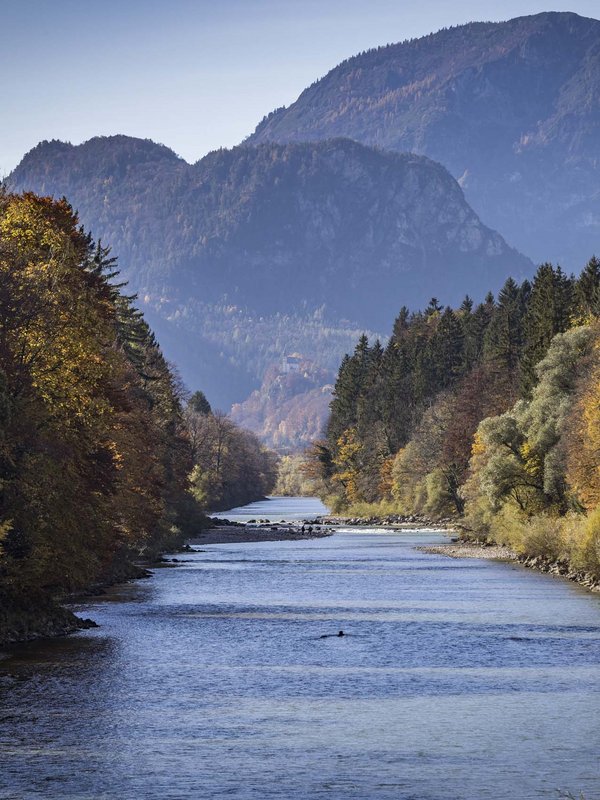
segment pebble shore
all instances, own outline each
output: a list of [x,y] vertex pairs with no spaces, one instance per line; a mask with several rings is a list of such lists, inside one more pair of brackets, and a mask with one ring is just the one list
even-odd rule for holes
[[211,525],[192,539],[187,540],[189,545],[244,543],[267,541],[290,541],[321,538],[332,535],[334,531],[332,527],[320,519],[308,520],[303,520],[296,522],[277,521],[266,519],[250,520],[244,523],[217,517],[209,518]]
[[416,548],[420,551],[432,554],[439,554],[454,558],[481,558],[508,561],[514,561],[518,560],[518,555],[513,550],[506,546],[498,545],[486,545],[464,542],[454,543],[435,545],[420,546]]
[[422,546],[416,549],[427,553],[444,555],[453,558],[470,558],[489,559],[516,562],[527,568],[564,578],[580,585],[593,592],[600,592],[600,580],[593,574],[573,569],[567,562],[555,561],[538,556],[530,556],[520,555],[507,546],[493,544],[462,542]]
[[290,541],[321,538],[332,535],[333,529],[321,529],[317,531],[301,533],[301,529],[283,526],[278,526],[276,530],[260,528],[252,528],[232,526],[220,526],[206,529],[198,536],[187,541],[191,546],[214,544],[246,543],[269,541]]

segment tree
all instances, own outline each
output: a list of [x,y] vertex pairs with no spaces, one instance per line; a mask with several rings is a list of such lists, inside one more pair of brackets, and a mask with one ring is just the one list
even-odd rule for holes
[[600,316],[600,261],[594,256],[590,260],[585,267],[575,285],[575,301],[577,321],[581,323],[588,323],[594,318]]
[[67,202],[25,195],[0,195],[0,594],[6,603],[20,600],[47,602],[56,595],[126,571],[128,558],[177,544],[187,527],[197,522],[196,508],[188,491],[189,451],[174,377],[142,317],[114,279],[118,273],[109,251],[83,231]]
[[495,362],[499,368],[504,370],[510,375],[514,374],[519,364],[524,343],[523,322],[529,283],[524,284],[524,288],[519,288],[513,279],[509,278],[505,283],[498,296],[498,301],[484,337],[484,355],[487,360]]
[[563,450],[562,455],[566,469],[566,480],[568,489],[572,494],[576,503],[589,512],[600,506],[600,367],[598,361],[600,331],[596,320],[591,329],[593,337],[591,349],[586,359],[581,363],[579,371],[580,377],[574,393],[574,402],[568,411],[563,430],[562,445]]
[[570,327],[574,306],[573,299],[574,291],[573,280],[567,277],[560,268],[547,263],[538,267],[531,289],[531,293],[523,323],[523,332],[525,341],[521,360],[520,377],[521,390],[524,397],[530,397],[537,380],[535,368],[537,364],[545,355],[554,336],[565,331]]
[[520,401],[508,412],[499,416],[486,418],[479,425],[472,468],[474,476],[470,489],[472,500],[479,492],[484,495],[497,511],[504,502],[512,502],[523,512],[529,515],[550,509],[563,514],[570,507],[565,478],[566,467],[561,437],[572,404],[580,368],[590,347],[592,335],[588,327],[580,327],[554,337],[546,356],[537,366],[538,383],[535,388],[530,402]]
[[198,390],[189,397],[188,405],[195,413],[207,415],[211,413],[212,409],[205,395],[202,391]]

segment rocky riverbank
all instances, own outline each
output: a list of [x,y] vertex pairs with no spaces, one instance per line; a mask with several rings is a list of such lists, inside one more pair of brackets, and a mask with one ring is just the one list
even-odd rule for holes
[[519,556],[518,561],[526,567],[557,576],[563,577],[580,585],[594,592],[600,592],[600,578],[590,573],[576,570],[569,564],[563,561],[554,561],[537,556]]
[[393,514],[382,516],[358,517],[333,515],[322,516],[318,519],[318,523],[328,526],[359,527],[377,527],[412,530],[449,530],[453,529],[454,521],[450,518],[435,520],[425,516],[417,515],[408,515]]
[[84,602],[90,598],[103,594],[105,590],[112,586],[143,578],[149,577],[153,574],[144,566],[126,560],[117,564],[108,578],[100,583],[93,584],[74,594],[52,599],[42,595],[20,598],[10,597],[0,598],[0,646],[4,646],[41,639],[65,636],[80,630],[92,628],[97,626],[93,620],[79,617],[67,607],[71,604]]
[[427,553],[444,555],[453,558],[485,558],[489,559],[511,561],[518,560],[518,555],[510,548],[502,545],[478,543],[463,541],[450,542],[437,545],[427,545],[416,547],[417,550]]
[[320,538],[332,535],[334,531],[331,526],[326,526],[318,520],[313,520],[296,523],[289,523],[284,521],[276,522],[268,520],[252,520],[247,523],[241,523],[219,518],[210,518],[211,526],[189,541],[190,545],[241,543],[272,541],[291,541]]
[[79,630],[96,627],[96,623],[92,620],[78,617],[73,612],[57,603],[47,603],[42,606],[34,606],[29,603],[17,604],[13,602],[0,607],[0,646],[30,641],[37,639],[64,636]]
[[530,569],[566,578],[594,592],[600,592],[600,579],[590,573],[576,570],[565,561],[554,561],[538,556],[519,555],[509,547],[492,543],[460,541],[445,544],[421,546],[416,549],[427,553],[444,555],[453,558],[481,558],[506,561],[514,561]]

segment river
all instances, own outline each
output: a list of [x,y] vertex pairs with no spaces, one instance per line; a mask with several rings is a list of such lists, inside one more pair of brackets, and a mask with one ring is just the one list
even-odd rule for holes
[[[152,578],[122,587],[79,609],[101,626],[66,639],[15,647],[0,662],[0,799],[5,800],[134,800],[311,798],[378,800],[523,800],[584,794],[586,800],[599,798],[600,692],[600,598],[567,582],[511,564],[452,559],[416,551],[415,545],[441,541],[441,534],[351,530],[316,540],[204,546],[180,557],[183,563],[157,570]],[[315,514],[314,500],[269,500],[259,514],[274,520]]]

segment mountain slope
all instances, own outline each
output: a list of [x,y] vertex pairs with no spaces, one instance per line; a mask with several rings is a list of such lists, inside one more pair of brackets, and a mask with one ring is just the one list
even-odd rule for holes
[[313,441],[323,436],[331,402],[334,378],[334,373],[317,368],[309,362],[299,359],[299,371],[286,373],[281,364],[267,369],[261,388],[253,391],[245,402],[233,406],[231,414],[233,420],[241,426],[252,430],[271,446],[280,452],[292,452],[300,447],[305,449]]
[[[260,387],[266,371],[286,354],[297,352],[321,369],[333,370],[364,328],[378,330],[388,326],[403,304],[419,308],[435,293],[445,303],[458,303],[466,291],[475,296],[499,287],[508,274],[530,274],[532,263],[508,246],[498,234],[484,226],[466,202],[458,184],[444,168],[424,157],[381,152],[346,139],[306,144],[244,146],[212,153],[191,166],[166,148],[148,141],[121,136],[93,139],[79,147],[54,141],[40,144],[26,156],[9,179],[10,188],[67,197],[78,210],[84,226],[113,247],[123,274],[139,297],[169,357],[177,362],[188,385],[203,388],[212,404],[223,409]],[[286,447],[293,437],[286,432]]]
[[522,250],[537,259],[560,259],[571,268],[580,267],[597,247],[600,236],[600,194],[597,188],[600,168],[600,22],[570,13],[545,13],[498,23],[473,23],[364,53],[345,61],[302,93],[295,103],[270,115],[258,126],[248,143],[306,141],[345,136],[369,145],[424,154],[444,164],[465,188],[467,198],[481,217]]
[[96,138],[78,147],[56,143],[41,144],[25,157],[8,182],[16,188],[67,196],[80,213],[83,224],[111,244],[134,288],[151,296],[193,296],[205,302],[231,302],[265,314],[300,311],[324,306],[330,318],[348,317],[364,325],[385,324],[403,303],[418,307],[428,300],[432,283],[444,302],[456,302],[465,290],[477,295],[500,284],[507,273],[530,269],[526,260],[508,247],[499,235],[485,227],[467,204],[458,185],[444,168],[424,157],[379,152],[345,139],[320,143],[235,148],[211,153],[195,165],[188,165],[162,146],[125,137]]

